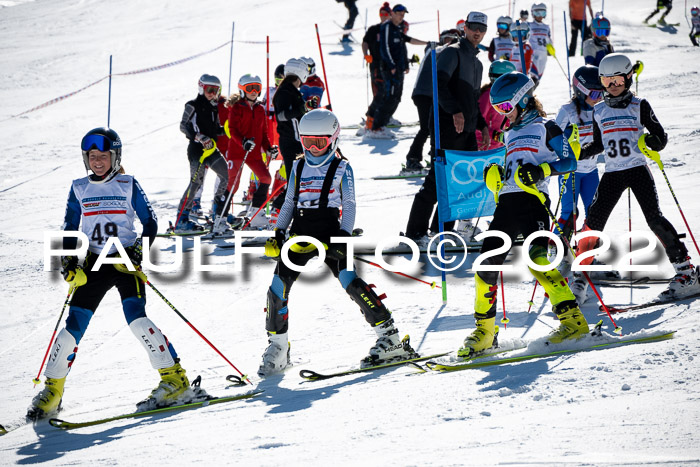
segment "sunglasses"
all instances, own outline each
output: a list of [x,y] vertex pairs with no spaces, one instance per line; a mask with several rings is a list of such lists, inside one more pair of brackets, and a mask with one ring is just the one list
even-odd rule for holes
[[477,32],[485,33],[487,30],[487,26],[483,24],[479,23],[467,23],[467,28],[472,31]]
[[605,36],[607,37],[610,33],[610,28],[604,29],[600,28],[602,29],[595,29],[595,35],[598,36]]
[[613,85],[618,86],[623,86],[625,83],[625,77],[621,75],[608,77],[604,76],[599,78],[603,87],[607,88]]
[[218,94],[220,88],[217,86],[205,86],[204,88],[204,92],[206,93],[213,94]]
[[247,93],[251,93],[255,92],[260,93],[262,88],[261,84],[255,83],[252,83],[241,86],[242,91],[243,90]]
[[92,135],[88,135],[84,137],[81,143],[81,149],[84,151],[89,151],[92,149],[96,149],[100,151],[106,151],[110,150],[111,146],[111,141],[103,135],[94,134]]
[[501,102],[503,103],[496,104],[492,104],[492,105],[497,112],[503,115],[505,115],[509,114],[514,110],[514,106],[509,102]]
[[317,136],[301,136],[301,142],[303,147],[308,150],[314,149],[318,151],[322,151],[329,147],[331,138],[330,136]]

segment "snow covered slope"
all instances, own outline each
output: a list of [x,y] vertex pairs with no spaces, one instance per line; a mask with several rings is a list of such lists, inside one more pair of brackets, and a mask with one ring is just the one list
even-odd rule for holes
[[[301,364],[277,379],[254,383],[267,391],[257,399],[62,433],[44,423],[21,427],[0,439],[0,464],[50,462],[54,464],[175,464],[196,461],[212,464],[283,465],[319,462],[343,465],[396,465],[585,464],[590,465],[699,464],[700,300],[616,316],[625,334],[678,330],[673,340],[449,374],[423,374],[404,368],[314,383],[302,382],[297,370],[305,368],[323,372],[357,365],[376,337],[332,275],[321,269],[301,277],[292,290],[290,304],[292,358]],[[59,229],[71,180],[85,175],[78,143],[87,130],[107,123],[107,79],[55,104],[15,118],[9,118],[106,77],[111,54],[115,74],[155,67],[211,50],[231,39],[231,21],[235,21],[232,89],[242,73],[265,74],[265,35],[270,35],[272,68],[294,56],[312,56],[321,70],[313,23],[319,23],[333,107],[343,125],[358,123],[366,108],[366,77],[359,45],[337,45],[340,30],[332,21],[344,22],[347,11],[332,1],[162,2],[83,0],[39,0],[32,2],[1,2],[0,19],[0,199],[5,210],[0,225],[2,319],[0,323],[0,423],[9,428],[20,422],[36,390],[31,387],[68,289],[57,272],[43,272],[44,232]],[[178,127],[184,103],[195,96],[197,79],[203,73],[217,74],[228,85],[229,47],[149,73],[115,76],[112,85],[111,125],[124,140],[123,166],[140,181],[153,204],[164,231],[188,182],[185,139]],[[680,1],[667,20],[682,23],[674,32],[641,25],[653,2],[608,2],[606,8],[616,49],[645,64],[638,91],[649,100],[671,140],[662,154],[670,181],[696,237],[700,232],[700,203],[694,195],[700,167],[695,155],[700,141],[700,124],[695,107],[700,89],[699,50],[691,47]],[[234,250],[210,249],[204,262],[226,268],[226,272],[193,272],[191,250],[178,273],[150,274],[153,283],[212,342],[243,371],[254,376],[266,343],[263,308],[275,263],[255,256],[245,257],[244,272],[234,272]],[[126,413],[157,384],[157,376],[124,321],[117,293],[113,290],[102,302],[83,341],[66,385],[61,418],[73,421]],[[443,307],[439,290],[358,263],[359,275],[385,293],[401,333],[411,335],[414,348],[423,353],[456,350],[472,328],[473,272],[464,267],[448,276],[448,304]],[[374,181],[371,176],[398,172],[417,127],[399,129],[397,140],[364,143],[350,131],[342,131],[341,146],[357,174],[358,227],[375,240],[403,231],[419,181]],[[223,378],[234,371],[152,292],[146,310],[177,348],[189,376],[202,375],[204,387],[214,395],[236,394]],[[501,334],[502,340],[535,339],[557,325],[539,290],[531,313],[526,312],[533,283],[514,249],[516,274],[506,275],[506,303],[511,323]],[[490,16],[488,41],[495,32],[495,18],[508,12],[507,2],[443,0],[439,7],[443,29],[479,7]],[[569,99],[567,83],[552,57],[537,92],[550,114]],[[412,37],[434,40],[438,31],[434,2],[406,2]],[[634,288],[603,288],[604,299],[611,304],[641,303],[659,294],[662,284]],[[686,230],[662,175],[652,166],[663,211],[680,232]],[[554,39],[560,61],[566,59],[562,15],[568,1],[553,1]],[[418,120],[410,95],[416,68],[407,77],[403,101],[395,117],[405,122]],[[627,231],[627,203],[623,196],[606,229],[614,237]],[[404,271],[439,283],[439,273],[422,258],[421,266]],[[160,238],[155,247],[160,263],[173,261],[173,242]],[[605,332],[613,329],[591,301],[582,309],[591,324],[603,317]],[[673,271],[659,246],[652,260],[661,265],[657,277],[669,277]],[[362,16],[369,9],[369,24],[375,23],[380,2],[357,1]],[[633,229],[646,229],[642,211],[632,202]],[[208,177],[204,200],[209,199],[214,178]],[[700,260],[689,239],[685,241],[696,263]],[[577,56],[571,62],[572,71],[584,62]],[[422,47],[409,46],[410,53],[422,54]],[[520,0],[515,11],[531,5]]]

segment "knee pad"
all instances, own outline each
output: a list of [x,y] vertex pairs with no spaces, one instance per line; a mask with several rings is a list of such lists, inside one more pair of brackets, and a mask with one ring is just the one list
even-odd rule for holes
[[136,319],[146,317],[145,309],[145,305],[146,301],[143,297],[128,297],[122,301],[123,310],[128,326]]
[[387,320],[392,316],[381,300],[387,297],[383,293],[380,297],[372,290],[375,285],[369,285],[357,276],[347,287],[346,291],[353,301],[358,304],[367,322],[373,327]]
[[76,340],[72,334],[64,328],[58,334],[51,350],[44,375],[49,378],[53,378],[58,379],[66,377],[74,361],[78,349]]
[[[485,319],[495,317],[496,313],[497,287],[496,278],[490,283],[481,278],[482,271],[475,274],[476,291],[475,296],[474,315],[476,319]],[[496,272],[486,272],[490,274],[496,275]]]
[[80,342],[85,332],[94,313],[93,311],[81,307],[71,306],[69,311],[69,315],[66,321],[66,331],[71,334],[75,341],[76,346]]
[[175,365],[174,359],[177,355],[167,339],[149,318],[145,317],[134,319],[129,325],[130,329],[141,343],[148,354],[153,368],[158,369],[166,368]]

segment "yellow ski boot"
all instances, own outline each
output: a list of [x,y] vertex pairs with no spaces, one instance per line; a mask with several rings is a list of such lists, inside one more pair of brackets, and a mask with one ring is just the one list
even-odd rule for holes
[[60,406],[64,389],[65,377],[57,379],[47,377],[42,391],[35,396],[32,401],[32,405],[28,411],[26,417],[31,420],[36,420],[56,414],[60,410]]
[[588,324],[584,316],[581,312],[575,301],[571,300],[560,303],[555,306],[555,313],[560,321],[560,326],[549,335],[548,342],[556,344],[569,339],[577,339],[588,334],[589,330]]
[[167,368],[159,369],[161,380],[159,384],[151,393],[148,398],[138,403],[137,408],[139,411],[150,410],[157,408],[171,406],[181,401],[177,400],[185,393],[189,387],[189,381],[185,374],[186,372],[179,363]]
[[495,324],[495,317],[492,318],[476,319],[476,329],[465,340],[462,348],[458,349],[458,356],[465,358],[469,358],[479,353],[496,345],[495,337],[498,331],[498,327]]

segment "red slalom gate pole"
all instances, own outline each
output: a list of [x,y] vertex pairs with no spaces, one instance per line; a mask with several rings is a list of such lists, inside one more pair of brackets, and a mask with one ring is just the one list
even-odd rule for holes
[[270,82],[269,78],[270,64],[270,53],[269,36],[266,36],[266,85],[267,89],[266,96],[266,113],[265,111],[266,119],[266,123],[268,132],[268,136],[271,137],[271,121],[269,116],[270,94]]
[[326,90],[326,94],[328,99],[328,106],[329,110],[332,110],[331,96],[330,96],[328,79],[327,78],[322,48],[318,26],[316,23],[315,27],[317,38],[322,67],[324,78]]
[[432,288],[441,288],[441,286],[437,285],[435,281],[431,283],[415,277],[396,271],[389,271],[384,268],[378,264],[364,259],[358,256],[353,256],[357,260],[376,267],[389,272],[423,283],[430,286]]

